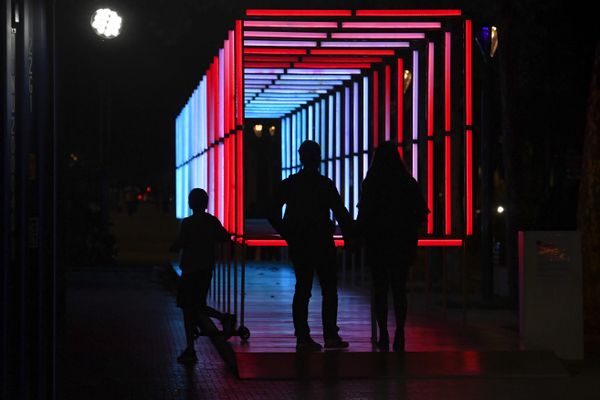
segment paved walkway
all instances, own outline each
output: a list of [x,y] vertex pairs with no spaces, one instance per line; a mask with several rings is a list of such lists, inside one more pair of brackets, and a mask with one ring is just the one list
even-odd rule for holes
[[389,378],[350,380],[239,380],[224,363],[209,339],[203,337],[196,341],[200,362],[190,369],[178,364],[174,359],[184,346],[184,340],[180,312],[175,306],[174,294],[165,288],[160,269],[138,267],[134,268],[80,269],[70,271],[68,277],[66,341],[62,367],[62,399],[389,399],[583,399],[600,399],[600,361],[596,358],[582,364],[568,366],[573,376],[564,378],[509,378],[487,379],[478,378],[420,379]]

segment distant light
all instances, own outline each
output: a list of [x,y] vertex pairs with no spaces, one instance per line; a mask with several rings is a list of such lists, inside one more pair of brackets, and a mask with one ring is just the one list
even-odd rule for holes
[[262,124],[256,124],[255,126],[254,124],[253,130],[256,136],[259,138],[262,136],[262,132],[263,128]]
[[150,193],[152,189],[151,190],[151,186],[147,186],[146,188],[146,192],[149,193]]
[[490,52],[490,57],[492,57],[493,58],[497,50],[498,46],[498,35],[497,28],[494,26],[491,27]]
[[143,195],[139,194],[138,193],[137,198],[140,202],[141,201],[143,197],[141,196]]
[[276,128],[273,124],[273,126],[269,127],[269,134],[272,136],[274,136],[276,132]]
[[410,70],[405,70],[403,74],[403,93],[407,93],[406,92],[410,86],[410,85],[412,81],[412,74]]
[[120,33],[122,23],[122,19],[117,12],[107,8],[96,10],[92,16],[91,21],[91,25],[97,35],[105,39],[111,39],[117,37]]
[[504,207],[500,206],[498,206],[497,211],[498,214],[502,214],[505,210]]

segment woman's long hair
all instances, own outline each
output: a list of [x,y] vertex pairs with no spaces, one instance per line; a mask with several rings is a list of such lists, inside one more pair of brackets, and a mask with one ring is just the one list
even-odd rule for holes
[[376,150],[371,164],[366,177],[367,180],[376,180],[389,178],[396,179],[409,179],[411,176],[404,164],[400,156],[397,145],[389,140],[380,144]]

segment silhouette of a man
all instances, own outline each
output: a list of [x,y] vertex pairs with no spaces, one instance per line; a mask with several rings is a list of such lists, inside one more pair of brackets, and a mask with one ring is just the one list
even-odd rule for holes
[[[295,273],[296,281],[293,303],[293,320],[298,350],[315,351],[320,350],[322,346],[311,338],[308,323],[308,306],[311,295],[314,273],[316,272],[322,290],[322,319],[325,348],[348,348],[348,343],[342,340],[338,334],[337,317],[338,300],[337,291],[337,271],[334,238],[335,223],[330,219],[330,209],[340,226],[345,237],[349,232],[353,222],[333,182],[319,173],[320,157],[320,147],[316,142],[308,140],[302,143],[298,151],[303,168],[280,183],[274,195],[272,204],[269,208],[269,222],[287,242]],[[281,217],[283,204],[286,205],[285,216]]]

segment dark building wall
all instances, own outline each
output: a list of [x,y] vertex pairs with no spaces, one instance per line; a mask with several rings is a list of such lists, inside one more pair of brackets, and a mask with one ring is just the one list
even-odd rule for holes
[[56,301],[55,222],[55,158],[55,149],[53,99],[53,0],[9,0],[3,3],[2,14],[2,82],[1,181],[2,185],[1,246],[2,311],[1,326],[1,399],[55,398]]

